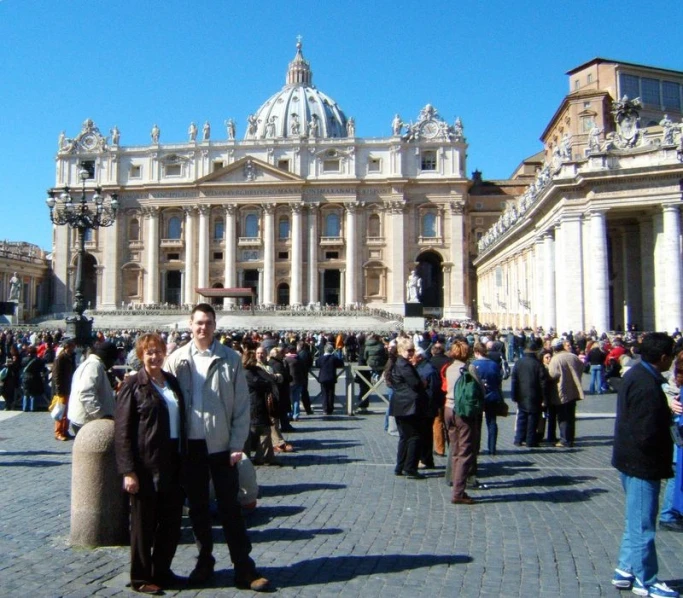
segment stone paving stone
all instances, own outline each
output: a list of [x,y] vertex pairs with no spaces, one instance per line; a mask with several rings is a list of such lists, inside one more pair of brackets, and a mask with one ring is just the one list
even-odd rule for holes
[[[614,412],[614,396],[588,398],[580,406],[576,447],[570,451],[546,447],[530,450],[512,446],[514,416],[500,420],[499,455],[479,455],[479,476],[489,489],[470,491],[479,503],[471,506],[450,505],[450,489],[442,478],[446,459],[436,459],[438,469],[426,472],[429,478],[421,483],[392,475],[397,439],[383,432],[384,404],[373,400],[370,414],[353,417],[338,415],[324,420],[316,403],[316,415],[302,417],[288,438],[298,452],[282,455],[283,468],[258,468],[261,496],[257,510],[246,516],[258,569],[276,584],[280,596],[411,596],[577,597],[617,596],[609,583],[622,531],[623,495],[617,474],[610,466],[613,419],[589,414]],[[12,557],[0,559],[0,597],[133,596],[125,586],[129,564],[128,548],[74,549],[68,545],[70,517],[71,444],[53,441],[51,420],[46,413],[20,414],[0,412],[0,501],[3,506],[0,521],[0,554]],[[250,595],[234,589],[232,571],[220,528],[214,527],[218,576],[212,588],[166,592],[182,598]],[[661,577],[680,589],[683,568],[680,564],[683,534],[657,533]],[[196,552],[186,517],[173,570],[186,576],[195,564]]]

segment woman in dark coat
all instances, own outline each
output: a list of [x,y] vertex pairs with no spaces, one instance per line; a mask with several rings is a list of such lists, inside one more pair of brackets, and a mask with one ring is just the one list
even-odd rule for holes
[[[38,407],[44,407],[39,403],[45,403],[45,383],[47,371],[44,361],[37,356],[37,348],[31,344],[28,348],[26,357],[21,361],[21,386],[23,398],[22,403],[22,409],[24,412],[29,411],[33,412]],[[36,406],[36,398],[39,404]]]
[[130,494],[131,516],[131,585],[134,591],[149,594],[158,594],[165,588],[177,587],[181,579],[175,576],[170,567],[179,541],[184,497],[180,484],[181,454],[185,441],[185,407],[180,387],[175,377],[162,369],[166,353],[166,345],[158,334],[143,334],[136,343],[136,353],[144,367],[125,380],[118,394],[115,415],[115,441],[117,470],[123,477],[124,490]]
[[288,368],[284,362],[281,349],[277,347],[273,347],[270,351],[268,365],[271,369],[273,373],[278,379],[277,383],[278,391],[278,400],[277,405],[280,424],[280,429],[284,432],[290,432],[295,430],[290,424],[289,415],[291,408],[290,388],[291,382],[291,376]]
[[425,479],[422,475],[418,473],[418,462],[421,452],[420,431],[421,421],[426,414],[428,399],[424,385],[417,371],[410,361],[415,351],[413,341],[408,338],[400,338],[397,344],[398,357],[390,373],[390,381],[393,392],[389,407],[389,415],[395,416],[399,434],[395,475],[404,475],[411,479]]
[[255,465],[270,464],[276,464],[271,436],[271,424],[267,402],[267,396],[274,393],[275,380],[267,371],[258,366],[255,350],[248,350],[243,353],[242,360],[250,397],[250,436],[247,442],[248,446],[245,452],[250,455],[250,449],[254,449],[254,456],[252,460]]

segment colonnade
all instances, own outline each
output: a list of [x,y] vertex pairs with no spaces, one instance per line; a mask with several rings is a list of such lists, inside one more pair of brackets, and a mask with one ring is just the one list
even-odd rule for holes
[[680,210],[677,204],[665,203],[649,217],[639,214],[637,224],[626,214],[610,214],[609,210],[593,208],[583,213],[565,213],[551,225],[508,245],[504,255],[496,256],[494,248],[491,259],[479,265],[478,286],[479,319],[500,326],[541,326],[545,329],[553,328],[560,332],[595,329],[600,332],[634,325],[643,330],[672,331],[683,324],[683,311],[681,307],[682,264]]

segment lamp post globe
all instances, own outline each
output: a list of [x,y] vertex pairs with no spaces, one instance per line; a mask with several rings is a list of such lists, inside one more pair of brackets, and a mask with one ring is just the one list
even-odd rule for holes
[[111,193],[105,197],[100,186],[91,191],[86,188],[86,183],[92,176],[91,171],[87,169],[85,164],[81,162],[78,176],[81,182],[81,199],[74,202],[69,186],[65,186],[61,191],[49,189],[46,201],[52,223],[56,226],[67,226],[78,232],[78,247],[73,308],[74,314],[66,318],[67,335],[73,337],[78,345],[85,346],[92,343],[92,326],[93,320],[85,315],[84,274],[85,245],[88,231],[110,226],[114,224],[119,205],[116,193]]

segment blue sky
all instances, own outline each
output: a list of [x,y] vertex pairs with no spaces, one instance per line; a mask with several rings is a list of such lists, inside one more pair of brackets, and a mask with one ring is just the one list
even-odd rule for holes
[[54,184],[57,137],[63,129],[69,138],[77,135],[85,118],[92,118],[105,135],[117,124],[123,145],[147,144],[152,124],[159,124],[162,142],[183,142],[190,122],[212,122],[213,139],[225,134],[221,123],[230,116],[237,122],[238,138],[244,135],[246,118],[284,84],[287,63],[294,57],[296,36],[302,34],[304,56],[310,61],[315,85],[338,102],[347,115],[355,117],[358,137],[389,136],[394,113],[413,121],[424,105],[431,102],[448,122],[461,117],[469,145],[467,171],[481,170],[486,178],[507,178],[522,159],[542,149],[538,138],[568,89],[566,71],[597,56],[683,71],[682,41],[683,3],[679,0],[643,2],[632,0],[457,1],[421,3],[407,0],[304,0],[300,1],[188,0],[0,0],[0,239],[28,241],[50,250],[51,227],[45,202],[45,190]]

